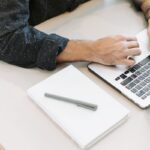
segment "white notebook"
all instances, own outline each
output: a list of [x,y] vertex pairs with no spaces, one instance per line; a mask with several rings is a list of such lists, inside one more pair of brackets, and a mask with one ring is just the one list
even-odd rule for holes
[[[38,104],[43,110],[43,111],[47,113],[49,117],[65,131],[82,149],[86,149],[90,147],[104,136],[123,122],[125,121],[128,115],[129,111],[115,100],[106,92],[101,88],[94,83],[77,69],[71,65],[51,76],[45,80],[32,87],[28,90],[28,94],[36,104]],[[47,98],[44,95],[45,92],[53,93],[53,94],[71,98],[87,102],[92,103],[99,105],[97,111],[93,111],[71,104],[64,102],[58,101],[53,99]]]

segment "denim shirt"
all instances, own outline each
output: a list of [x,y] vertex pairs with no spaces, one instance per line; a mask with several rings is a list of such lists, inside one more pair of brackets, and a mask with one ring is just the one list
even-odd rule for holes
[[56,67],[56,57],[61,53],[68,43],[69,39],[60,36],[55,34],[48,35],[34,28],[33,26],[38,24],[50,18],[65,12],[68,11],[73,11],[78,5],[88,0],[0,0],[0,60],[22,67],[30,68],[31,67],[38,67],[44,69],[51,70]]
[[[68,43],[69,39],[60,36],[55,34],[48,35],[32,27],[50,18],[65,12],[67,11],[71,11],[77,7],[80,4],[89,0],[0,0],[0,60],[4,61],[8,63],[27,68],[34,67],[38,67],[44,69],[51,70],[56,67],[56,57],[61,53]],[[136,3],[137,0],[131,0]]]

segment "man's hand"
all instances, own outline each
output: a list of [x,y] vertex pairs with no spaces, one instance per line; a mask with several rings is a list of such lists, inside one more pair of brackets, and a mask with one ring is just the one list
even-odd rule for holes
[[131,59],[126,59],[130,56],[137,56],[141,54],[141,52],[136,37],[129,37],[117,35],[117,36],[108,37],[96,40],[97,41],[86,41],[78,40],[70,41],[65,49],[57,58],[57,62],[74,61],[85,61],[94,62],[106,65],[121,65],[119,64],[131,66],[132,65],[136,62],[135,61]]
[[118,36],[109,37],[98,40],[93,42],[92,46],[91,47],[91,54],[90,61],[100,63],[106,65],[127,65],[129,66],[134,65],[135,61],[132,59],[128,59],[128,57],[132,57],[140,55],[141,53],[138,42],[137,41],[136,37],[129,37],[117,35]]

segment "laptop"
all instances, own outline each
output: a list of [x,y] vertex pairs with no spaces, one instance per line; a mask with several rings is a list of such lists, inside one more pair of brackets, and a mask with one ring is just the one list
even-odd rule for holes
[[111,67],[94,63],[89,64],[88,67],[90,71],[91,71],[99,77],[111,85],[129,99],[141,108],[144,109],[150,106],[150,52],[149,39],[147,35],[147,31],[145,30],[141,32],[137,35],[137,36],[142,52],[143,53],[139,56],[135,57],[136,63],[135,65],[129,68],[127,68],[127,66],[120,65],[116,66],[111,66]]

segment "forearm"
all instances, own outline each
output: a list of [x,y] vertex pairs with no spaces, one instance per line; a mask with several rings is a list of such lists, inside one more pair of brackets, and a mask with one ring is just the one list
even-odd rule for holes
[[91,46],[92,41],[78,40],[70,40],[67,45],[66,47],[60,55],[58,55],[57,59],[57,63],[67,62],[82,61],[90,61],[91,51]]
[[57,63],[67,62],[74,61],[85,61],[98,63],[106,65],[110,65],[123,64],[129,65],[129,66],[134,64],[134,61],[132,60],[127,60],[127,57],[130,56],[135,56],[140,55],[140,52],[139,45],[136,38],[134,37],[114,36],[110,37],[108,37],[96,40],[73,40],[69,41],[66,47],[63,51],[57,58]]
[[67,45],[68,39],[59,36],[54,34],[48,35],[33,28],[34,27],[25,26],[15,31],[3,36],[0,36],[0,42],[1,40],[0,47],[0,60],[19,66],[28,68],[33,67],[38,67],[44,69],[51,70],[55,68],[56,66],[56,58],[57,56],[65,47]]
[[17,65],[23,67],[38,67],[44,69],[53,70],[56,66],[56,58],[59,54],[66,46],[68,42],[68,39],[61,37],[57,35],[53,34],[48,35],[28,25],[29,11],[28,7],[29,1],[27,0],[13,0],[9,1],[5,0],[7,2],[0,4],[0,60],[2,60],[11,64]]

